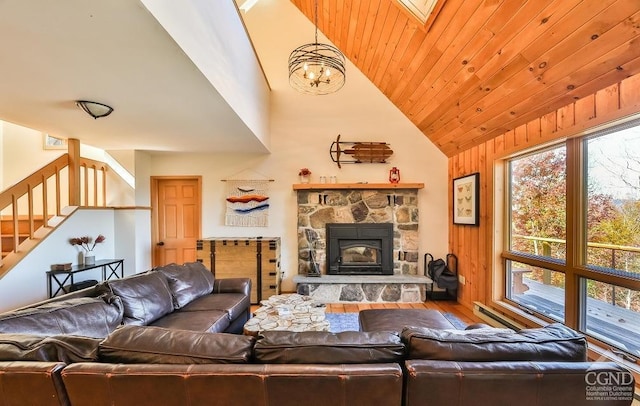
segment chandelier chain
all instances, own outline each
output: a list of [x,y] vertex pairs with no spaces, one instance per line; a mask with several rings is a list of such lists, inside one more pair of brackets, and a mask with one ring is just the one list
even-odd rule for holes
[[315,42],[317,45],[318,41],[318,2],[319,1],[315,0]]

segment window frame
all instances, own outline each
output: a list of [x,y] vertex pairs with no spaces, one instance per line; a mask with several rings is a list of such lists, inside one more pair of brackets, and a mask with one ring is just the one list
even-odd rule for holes
[[[563,273],[565,277],[565,317],[564,324],[586,334],[586,280],[588,279],[640,291],[640,281],[591,269],[587,264],[586,248],[587,238],[587,195],[586,191],[587,179],[586,152],[585,143],[588,139],[613,133],[629,127],[640,126],[640,116],[629,119],[616,121],[605,126],[597,127],[578,135],[529,149],[496,161],[494,167],[494,177],[497,186],[502,184],[502,188],[496,188],[495,192],[494,209],[496,214],[503,213],[495,217],[503,222],[494,226],[496,242],[496,258],[494,271],[493,302],[518,319],[537,325],[556,321],[525,307],[510,299],[508,293],[510,277],[508,273],[508,260]],[[510,161],[557,147],[561,145],[566,145],[566,254],[565,261],[509,250],[512,236],[511,217],[511,184]],[[616,347],[589,336],[589,340],[609,348]]]

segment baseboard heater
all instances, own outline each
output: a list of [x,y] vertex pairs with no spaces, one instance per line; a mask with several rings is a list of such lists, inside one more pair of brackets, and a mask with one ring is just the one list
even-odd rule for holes
[[490,325],[494,327],[507,328],[517,331],[525,328],[526,327],[508,318],[504,315],[479,302],[474,302],[473,313],[484,321]]

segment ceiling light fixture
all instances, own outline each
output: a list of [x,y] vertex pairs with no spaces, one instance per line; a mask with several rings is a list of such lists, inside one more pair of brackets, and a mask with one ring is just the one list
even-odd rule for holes
[[113,108],[105,104],[100,103],[91,101],[82,100],[78,100],[75,104],[88,114],[95,119],[107,116],[113,112]]
[[346,80],[345,73],[345,56],[333,45],[318,43],[318,4],[315,0],[315,42],[303,45],[293,50],[289,57],[289,83],[296,90],[304,94],[319,95],[329,94],[337,91],[342,88]]

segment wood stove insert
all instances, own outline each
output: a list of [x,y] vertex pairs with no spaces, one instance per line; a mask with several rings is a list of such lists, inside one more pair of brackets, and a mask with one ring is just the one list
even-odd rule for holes
[[327,249],[327,274],[334,275],[393,275],[393,223],[366,223],[348,224],[328,223],[326,227]]

